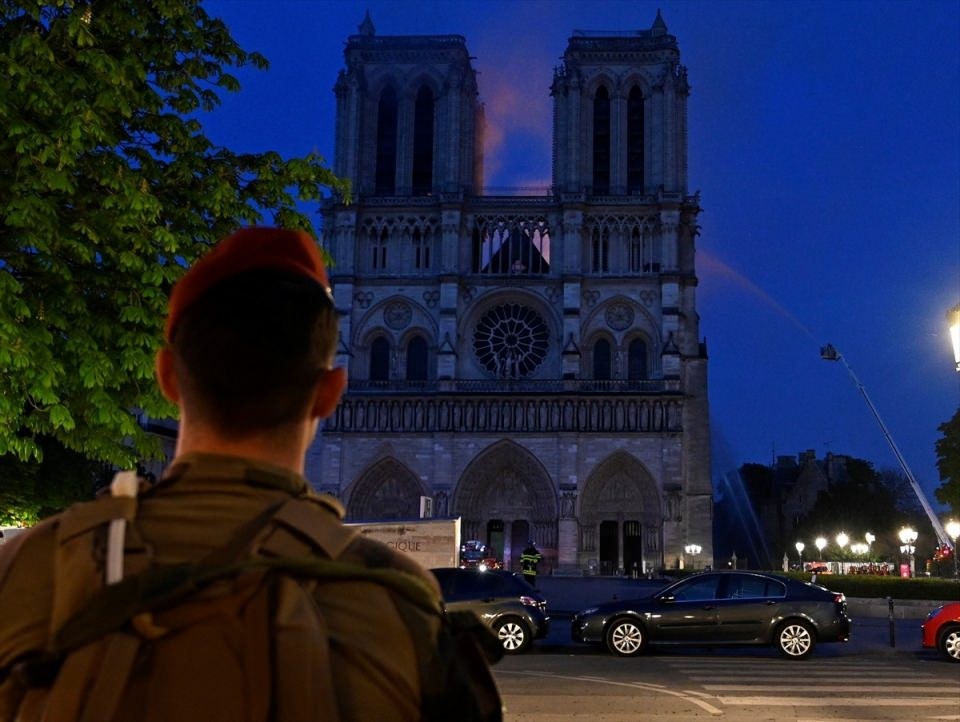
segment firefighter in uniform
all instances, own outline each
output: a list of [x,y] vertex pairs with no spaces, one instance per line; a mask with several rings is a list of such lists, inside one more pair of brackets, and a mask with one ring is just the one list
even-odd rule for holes
[[521,557],[521,562],[522,574],[525,580],[535,587],[538,563],[542,560],[542,556],[535,544],[534,540],[530,540],[527,547],[523,551]]

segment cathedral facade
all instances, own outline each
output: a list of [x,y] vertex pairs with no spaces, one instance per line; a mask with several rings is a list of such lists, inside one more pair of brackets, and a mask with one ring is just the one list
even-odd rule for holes
[[[340,497],[351,520],[417,519],[422,496],[432,498],[434,516],[461,517],[462,537],[490,543],[508,568],[517,568],[521,549],[533,538],[544,555],[542,572],[615,574],[712,564],[712,512],[706,348],[699,338],[694,257],[699,198],[687,192],[686,109],[689,87],[677,44],[659,14],[650,29],[628,33],[574,33],[553,78],[553,187],[544,195],[484,195],[482,184],[483,109],[469,52],[462,36],[377,36],[369,15],[345,46],[345,64],[337,80],[335,172],[353,183],[352,203],[332,199],[324,209],[323,243],[334,261],[330,274],[342,326],[337,362],[349,369],[349,390],[308,456],[307,475],[318,490]],[[695,558],[683,551],[692,543],[701,547]]]

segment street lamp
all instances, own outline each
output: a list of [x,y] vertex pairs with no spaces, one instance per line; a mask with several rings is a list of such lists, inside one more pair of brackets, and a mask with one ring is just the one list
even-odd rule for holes
[[960,521],[953,519],[948,522],[945,527],[947,533],[953,541],[954,578],[958,578],[958,558],[957,541],[960,536]]
[[803,569],[803,564],[802,553],[806,545],[801,541],[796,541],[795,547],[798,553],[799,565],[802,572]]
[[841,531],[836,535],[835,540],[842,553],[843,549],[847,545],[849,541],[849,537],[845,532]]
[[841,531],[835,536],[835,541],[840,551],[839,553],[840,567],[840,573],[844,573],[843,561],[844,555],[844,549],[849,541],[849,537],[845,532]]
[[865,540],[868,546],[872,546],[873,543],[876,539],[875,535],[868,531],[865,535]]
[[850,548],[852,553],[859,556],[864,555],[869,551],[869,546],[865,543],[853,543]]
[[914,557],[915,549],[915,543],[918,537],[918,532],[910,527],[902,527],[898,534],[901,544],[900,551],[908,557],[910,573],[911,577],[915,576],[915,562]]
[[956,366],[956,370],[960,373],[960,302],[953,308],[947,312],[947,317]]
[[702,551],[702,547],[697,544],[689,544],[684,547],[685,553],[693,557],[693,568],[696,569],[696,556]]
[[823,536],[816,538],[815,545],[818,550],[819,559],[822,561],[822,553],[823,549],[827,546],[828,542]]

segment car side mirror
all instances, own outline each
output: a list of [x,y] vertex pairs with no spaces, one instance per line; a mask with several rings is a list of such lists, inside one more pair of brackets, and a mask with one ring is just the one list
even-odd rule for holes
[[664,594],[666,595],[661,595],[657,597],[657,601],[662,604],[668,604],[672,603],[676,601],[674,595]]

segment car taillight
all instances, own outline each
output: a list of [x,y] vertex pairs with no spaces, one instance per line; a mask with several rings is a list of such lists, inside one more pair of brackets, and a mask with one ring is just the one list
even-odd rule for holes
[[846,600],[845,599],[845,595],[842,593],[835,593],[833,598],[834,603],[840,605],[844,605]]

